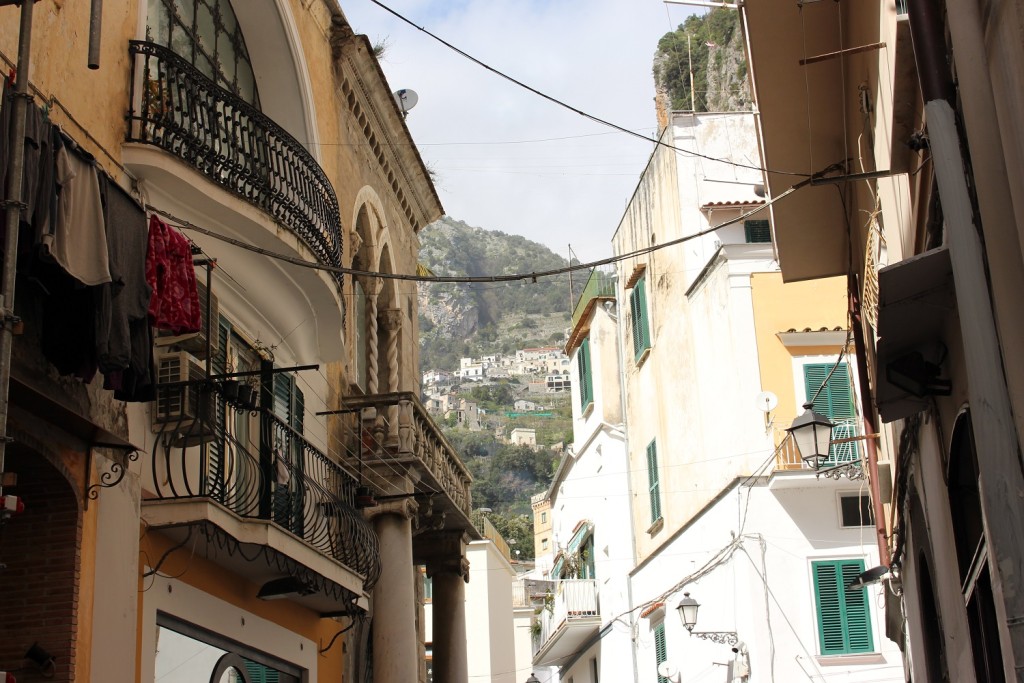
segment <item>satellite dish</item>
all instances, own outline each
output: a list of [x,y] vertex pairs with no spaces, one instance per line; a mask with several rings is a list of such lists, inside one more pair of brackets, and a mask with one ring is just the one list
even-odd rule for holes
[[773,392],[767,391],[763,391],[756,396],[755,403],[757,408],[763,412],[767,413],[774,409],[778,404],[778,397]]
[[658,665],[658,675],[667,678],[675,676],[678,672],[678,667],[670,661],[665,661]]
[[413,89],[401,89],[394,92],[393,95],[404,117],[408,115],[406,114],[415,107],[418,102],[418,95]]

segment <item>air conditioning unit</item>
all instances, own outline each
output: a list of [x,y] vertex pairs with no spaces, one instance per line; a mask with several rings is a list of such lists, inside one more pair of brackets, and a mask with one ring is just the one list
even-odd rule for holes
[[154,344],[158,347],[171,347],[186,351],[200,359],[205,359],[207,350],[207,326],[209,323],[210,339],[210,351],[215,354],[219,346],[219,303],[216,295],[210,294],[210,309],[213,313],[208,315],[207,306],[207,286],[202,283],[197,283],[198,293],[202,317],[200,332],[175,335],[168,331],[158,331]]
[[[152,406],[152,427],[154,432],[170,436],[172,446],[195,446],[206,442],[214,437],[217,411],[216,406],[217,396],[213,391],[208,391],[202,382],[206,376],[204,363],[187,352],[180,351],[156,354],[157,377],[156,398]],[[190,382],[173,386],[162,385]]]

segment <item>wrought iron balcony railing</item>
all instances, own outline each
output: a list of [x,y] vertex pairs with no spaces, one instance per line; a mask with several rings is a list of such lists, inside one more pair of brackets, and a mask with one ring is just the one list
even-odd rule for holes
[[472,477],[452,446],[428,413],[416,395],[410,392],[392,393],[348,398],[343,401],[344,412],[355,416],[355,423],[350,422],[346,440],[346,457],[351,467],[379,464],[389,471],[414,468],[419,476],[418,490],[441,493],[448,499],[450,506],[462,513],[466,528],[470,527],[471,496],[470,489]]
[[270,521],[364,577],[364,589],[372,588],[381,572],[378,538],[355,506],[356,482],[352,475],[316,448],[292,428],[269,411],[227,401],[220,386],[210,381],[158,387],[158,396],[152,407],[154,426],[159,435],[151,462],[152,491],[160,499],[206,498],[244,518]]
[[220,87],[185,60],[166,47],[143,41],[130,41],[130,53],[133,63],[131,106],[128,116],[127,141],[154,145],[178,157],[222,187],[262,210],[296,233],[323,265],[340,266],[342,250],[340,214],[336,195],[325,173],[306,149],[275,122],[253,106]]

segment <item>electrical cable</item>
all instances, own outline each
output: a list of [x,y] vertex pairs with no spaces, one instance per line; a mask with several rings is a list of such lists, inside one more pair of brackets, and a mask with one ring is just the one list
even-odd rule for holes
[[626,134],[684,154],[743,168],[769,173],[802,177],[811,177],[809,173],[773,170],[704,155],[677,147],[667,143],[649,138],[624,127],[586,112],[539,90],[489,65],[459,48],[411,20],[378,0],[369,1],[403,22],[416,29],[463,57],[490,72],[552,103],[597,123]]
[[[176,228],[193,231],[246,250],[294,265],[336,274],[393,280],[432,283],[496,283],[530,281],[535,283],[539,279],[608,265],[645,255],[708,235],[728,226],[742,222],[751,216],[764,210],[801,188],[809,185],[812,178],[807,178],[786,190],[777,196],[729,221],[676,239],[598,260],[559,268],[526,273],[479,276],[442,276],[378,272],[340,266],[331,266],[290,256],[252,245],[246,242],[197,225],[151,205],[147,204],[146,209],[161,216],[174,223]],[[835,163],[812,177],[817,178],[842,166]]]

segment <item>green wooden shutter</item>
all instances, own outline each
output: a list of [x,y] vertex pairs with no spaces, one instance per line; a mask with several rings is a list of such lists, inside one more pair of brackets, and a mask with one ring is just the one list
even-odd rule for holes
[[660,496],[660,484],[657,457],[656,441],[652,440],[648,445],[646,450],[649,481],[649,490],[651,521],[652,524],[660,519],[662,515]]
[[632,320],[632,334],[635,360],[639,360],[642,355],[651,346],[645,287],[645,277],[641,277],[633,287],[630,297],[630,301]]
[[845,588],[865,569],[863,561],[844,561],[840,567],[840,572],[844,589],[844,603],[848,652],[873,652],[873,641],[871,629],[869,606],[866,588]]
[[[857,429],[852,420],[855,416],[853,393],[847,363],[841,362],[832,373],[833,363],[804,365],[805,394],[808,401],[814,396],[813,407],[814,411],[829,418],[837,424],[832,436],[833,440],[857,436]],[[830,446],[828,463],[856,461],[859,457],[856,442],[848,442]]]
[[585,409],[593,400],[593,383],[591,365],[589,338],[585,338],[580,346],[577,358],[579,378],[580,395],[581,409]]
[[[667,660],[667,647],[664,624],[660,622],[654,629],[655,650],[656,658],[656,668]],[[658,683],[670,683],[669,679],[658,674]]]
[[771,234],[770,225],[768,220],[744,220],[745,238],[747,243],[771,243]]
[[[215,419],[218,427],[215,438],[208,447],[209,489],[206,494],[218,499],[224,494],[226,452],[227,452],[226,436],[227,416],[224,402],[214,399],[215,394],[209,394],[208,400],[215,400]],[[218,345],[214,351],[211,364],[212,370],[215,374],[227,374],[228,341],[230,334],[230,325],[224,317],[220,317],[218,321]]]
[[293,379],[293,388],[292,405],[293,405],[291,426],[300,434],[304,434],[304,393],[298,388],[297,384]]
[[280,679],[279,672],[266,666],[246,659],[244,662],[251,683],[279,683]]
[[818,622],[820,651],[822,655],[834,655],[867,652],[873,651],[873,639],[871,631],[870,616],[866,589],[845,587],[865,569],[863,559],[812,562]]
[[853,396],[848,367],[845,362],[841,362],[829,378],[833,364],[808,364],[804,366],[805,390],[808,401],[817,394],[813,402],[813,409],[817,412],[828,417],[833,420],[851,418],[855,416],[854,409]]

